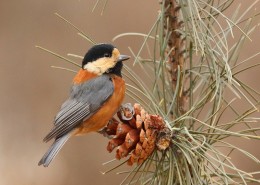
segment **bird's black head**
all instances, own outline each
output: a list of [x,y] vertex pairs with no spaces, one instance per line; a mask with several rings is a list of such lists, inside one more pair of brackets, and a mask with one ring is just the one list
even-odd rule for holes
[[91,48],[89,50],[86,54],[82,62],[82,68],[98,75],[101,75],[105,73],[112,73],[121,76],[121,72],[123,65],[122,61],[127,60],[131,57],[124,55],[120,55],[120,53],[118,49],[112,45],[110,44],[97,44],[99,45],[95,45]]
[[97,60],[98,59],[105,57],[111,57],[112,55],[112,53],[115,47],[113,45],[109,44],[99,44],[95,45],[91,48],[89,49],[84,58],[82,64],[82,68],[89,62],[93,62]]

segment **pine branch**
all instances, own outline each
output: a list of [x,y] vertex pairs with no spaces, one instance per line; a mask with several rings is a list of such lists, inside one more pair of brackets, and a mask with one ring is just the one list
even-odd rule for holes
[[[260,172],[248,172],[235,166],[231,157],[235,150],[258,164],[259,160],[249,152],[230,142],[226,138],[252,139],[259,140],[260,136],[256,134],[260,127],[252,127],[252,123],[258,122],[259,118],[249,117],[258,110],[260,95],[255,89],[239,79],[237,74],[245,72],[260,65],[256,64],[247,66],[246,62],[259,55],[259,53],[239,62],[239,53],[246,39],[250,39],[250,34],[255,30],[257,25],[253,25],[253,18],[260,14],[256,12],[249,17],[245,17],[259,1],[249,2],[248,8],[241,14],[238,7],[230,19],[223,13],[233,4],[234,0],[211,0],[207,1],[199,0],[160,0],[161,10],[148,33],[126,33],[120,34],[113,39],[122,39],[127,36],[135,36],[145,38],[139,50],[136,55],[130,47],[130,51],[133,55],[135,63],[139,65],[144,73],[136,74],[130,67],[125,66],[124,76],[128,79],[127,90],[127,95],[139,104],[131,105],[123,105],[118,114],[118,119],[113,118],[101,133],[110,139],[107,148],[109,152],[116,150],[116,159],[128,158],[103,174],[110,172],[117,169],[126,164],[134,166],[130,171],[119,172],[118,174],[127,174],[122,184],[170,184],[183,185],[194,184],[198,185],[215,184],[239,184],[260,183],[260,179],[253,177]],[[233,28],[237,28],[242,34],[233,46],[229,46],[228,37],[233,35]],[[71,64],[78,66],[78,64],[70,60],[44,48],[37,47]],[[244,99],[249,108],[239,111],[233,103]],[[92,43],[94,43],[86,34],[64,18],[58,15],[61,18],[75,29],[85,38]],[[222,119],[229,110],[234,116],[224,123]],[[142,51],[147,48],[150,58],[142,58]],[[232,93],[232,98],[228,99],[224,94],[228,91]],[[147,76],[150,81],[148,85],[143,81]],[[238,131],[233,128],[243,125],[242,129]],[[66,68],[55,67],[68,71],[74,71]],[[243,63],[246,67],[237,70]],[[220,148],[225,148],[229,152],[225,153]],[[228,24],[220,23],[223,18]],[[153,44],[147,43],[151,39]],[[81,57],[69,54],[77,58]],[[245,24],[242,29],[241,23]],[[112,159],[111,163],[117,161]]]
[[[164,58],[168,58],[169,71],[171,78],[173,89],[177,94],[176,99],[175,111],[174,111],[176,116],[182,115],[185,112],[184,107],[185,101],[185,97],[183,88],[184,76],[184,68],[185,56],[184,58],[185,50],[185,39],[180,32],[183,28],[183,22],[180,17],[180,12],[181,8],[176,0],[166,0],[160,3],[164,3],[164,20],[163,24],[164,28],[164,38],[170,38],[166,40],[167,42],[167,47]],[[177,87],[177,80],[180,84],[178,89]],[[180,74],[178,79],[178,71]]]

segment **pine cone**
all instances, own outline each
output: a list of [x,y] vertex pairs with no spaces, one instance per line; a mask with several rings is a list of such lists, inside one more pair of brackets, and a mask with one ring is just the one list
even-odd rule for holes
[[138,103],[133,106],[129,103],[121,106],[120,110],[118,111],[117,115],[121,122],[118,122],[114,117],[107,125],[102,132],[105,135],[112,136],[108,144],[107,149],[110,153],[117,147],[116,154],[116,158],[120,159],[124,157],[130,156],[128,160],[128,165],[132,165],[135,163],[140,164],[143,162],[152,154],[156,147],[160,150],[164,150],[168,148],[170,144],[170,131],[166,126],[163,119],[158,115],[151,115],[146,112]]

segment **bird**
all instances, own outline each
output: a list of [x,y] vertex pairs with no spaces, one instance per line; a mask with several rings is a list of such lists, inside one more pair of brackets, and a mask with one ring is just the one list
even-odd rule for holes
[[59,151],[70,137],[82,135],[92,132],[98,131],[105,127],[109,121],[119,109],[123,101],[125,94],[125,83],[121,73],[123,66],[123,62],[129,59],[130,57],[126,55],[121,55],[118,49],[111,44],[101,43],[93,46],[88,50],[83,59],[81,68],[80,69],[74,78],[68,99],[62,104],[60,109],[54,119],[54,126],[42,141],[47,142],[54,139],[53,143],[41,159],[38,164],[40,166],[48,167]]

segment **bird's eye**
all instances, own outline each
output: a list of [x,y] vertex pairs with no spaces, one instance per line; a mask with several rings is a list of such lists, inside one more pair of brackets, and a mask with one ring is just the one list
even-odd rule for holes
[[106,54],[105,52],[104,57],[110,57],[110,56],[107,52]]

